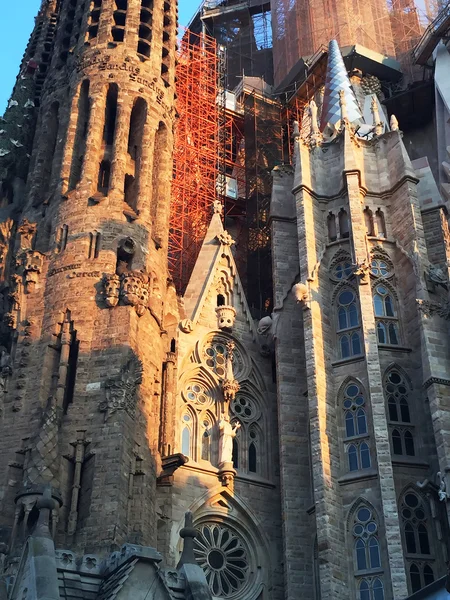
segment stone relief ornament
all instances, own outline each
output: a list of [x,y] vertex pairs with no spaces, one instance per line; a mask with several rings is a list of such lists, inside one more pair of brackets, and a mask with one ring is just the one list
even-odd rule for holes
[[181,331],[188,334],[192,332],[194,329],[194,325],[191,319],[185,319],[179,322],[181,323],[179,324]]
[[236,316],[236,311],[233,306],[223,305],[224,306],[219,306],[215,309],[217,317],[218,324],[218,328],[227,330],[231,329],[234,325]]
[[443,476],[440,470],[437,474],[439,488],[438,492],[439,500],[443,502],[447,501],[448,497],[449,497],[447,489],[446,480],[446,475],[444,474]]
[[212,207],[213,209],[213,214],[217,214],[222,215],[223,213],[223,205],[218,199],[214,200]]
[[38,281],[38,277],[42,270],[44,257],[40,252],[29,250],[23,254],[22,262],[25,284],[25,293],[31,293],[33,292]]
[[308,285],[302,282],[293,285],[292,292],[297,302],[298,303],[302,304],[303,309],[309,308],[310,300],[310,295]]
[[113,378],[108,379],[105,384],[105,399],[100,402],[99,407],[100,412],[105,412],[105,421],[117,411],[125,410],[134,419],[137,402],[137,386],[141,384],[142,380],[143,366],[141,362],[137,357],[133,356],[122,369],[120,374]]
[[429,292],[435,292],[436,286],[440,286],[447,290],[448,284],[447,278],[441,268],[434,265],[430,264],[427,271],[425,275],[427,286]]
[[225,377],[222,383],[222,388],[225,402],[230,403],[234,400],[237,393],[240,389],[240,383],[235,379],[233,369],[233,355],[235,344],[233,341],[229,341],[227,345],[226,368]]
[[224,245],[230,246],[234,244],[236,242],[235,241],[229,233],[225,230],[224,231],[217,235],[216,237],[219,242]]
[[369,262],[365,258],[361,263],[354,265],[354,273],[359,279],[360,285],[366,285],[370,283],[370,278],[371,268]]
[[117,306],[119,301],[120,287],[120,277],[114,273],[109,275],[105,275],[103,280],[104,288],[105,303],[107,307],[111,308]]
[[425,300],[419,299],[415,301],[417,302],[419,311],[428,316],[432,316],[437,315],[446,320],[450,320],[450,302],[446,302],[442,304]]
[[37,226],[35,223],[30,223],[27,219],[23,219],[17,230],[20,237],[20,249],[31,249],[34,236],[36,232]]

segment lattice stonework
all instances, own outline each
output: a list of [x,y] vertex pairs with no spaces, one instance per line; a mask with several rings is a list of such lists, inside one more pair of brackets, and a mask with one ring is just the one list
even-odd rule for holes
[[211,214],[210,208],[215,198],[217,175],[218,108],[216,100],[218,91],[217,82],[218,61],[215,40],[205,35],[200,35],[186,31],[180,42],[177,70],[178,118],[175,136],[174,163],[169,243],[169,266],[178,291],[183,291],[187,283],[206,231]]

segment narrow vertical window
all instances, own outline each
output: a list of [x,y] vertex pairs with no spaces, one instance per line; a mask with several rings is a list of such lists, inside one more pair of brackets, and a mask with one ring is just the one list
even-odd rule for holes
[[410,567],[410,577],[412,592],[414,593],[420,590],[422,586],[421,585],[421,581],[419,569],[416,564],[412,563]]
[[232,457],[233,467],[236,469],[240,468],[239,467],[239,446],[238,442],[235,437],[234,439],[233,437],[232,448]]
[[78,114],[74,145],[72,157],[71,169],[69,179],[69,190],[74,189],[79,182],[81,178],[84,157],[86,149],[86,145],[87,133],[90,115],[90,108],[89,89],[90,85],[89,80],[84,80],[81,86],[78,104]]
[[118,97],[118,88],[117,84],[110,84],[108,89],[106,102],[104,127],[103,134],[103,139],[106,145],[109,146],[113,144],[115,132],[117,115]]
[[[384,589],[380,575],[380,571],[382,564],[378,538],[378,525],[376,517],[373,510],[363,504],[355,513],[352,531],[355,545],[354,556],[354,570],[359,600],[384,600]],[[378,576],[373,578],[369,576],[370,571],[375,571]]]
[[386,227],[384,214],[382,210],[381,209],[377,209],[376,214],[375,212],[377,227],[378,233],[378,237],[386,238]]
[[182,436],[182,454],[189,456],[190,454],[190,431],[189,429],[186,425],[183,429]]
[[348,358],[352,356],[360,355],[362,351],[361,345],[359,317],[356,294],[350,289],[344,289],[338,294],[337,301],[337,329],[339,336],[339,341],[341,358]]
[[132,209],[136,211],[138,207],[138,198],[140,183],[140,177],[142,158],[142,153],[143,135],[147,117],[147,104],[142,98],[138,98],[135,102],[131,113],[128,143],[128,150],[129,160],[128,162],[132,172],[125,175],[125,201]]
[[142,0],[141,4],[140,19],[137,52],[146,57],[150,57],[151,49],[152,31],[153,9],[153,0]]
[[336,241],[337,237],[336,220],[336,219],[335,215],[331,212],[330,212],[327,217],[328,238],[330,242]]
[[364,211],[364,221],[365,219],[366,232],[368,236],[372,236],[374,235],[374,231],[373,216],[372,212],[367,206]]
[[210,459],[210,435],[209,431],[205,430],[202,437],[202,445],[201,458],[204,460],[209,461]]
[[113,42],[122,42],[124,41],[127,16],[128,2],[127,0],[115,0],[115,9],[113,15],[114,23],[111,31]]
[[252,442],[249,447],[248,460],[249,468],[249,472],[257,473],[257,456],[256,447],[254,443]]
[[340,237],[343,238],[348,238],[349,236],[349,223],[348,214],[346,210],[345,209],[341,209],[338,215],[339,221]]

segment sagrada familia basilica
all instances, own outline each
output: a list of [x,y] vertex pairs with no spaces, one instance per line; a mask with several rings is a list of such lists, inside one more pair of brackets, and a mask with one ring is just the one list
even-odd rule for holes
[[[450,505],[450,157],[450,8],[442,3],[424,24],[411,0],[347,2],[311,0],[209,0],[202,4],[183,40],[201,40],[185,59],[177,47],[178,10],[176,0],[43,0],[0,130],[0,600],[389,600],[446,598]],[[214,41],[219,66],[211,94],[217,123],[208,118],[206,105],[193,102],[218,135],[194,126],[182,140],[185,98],[205,91],[204,81],[193,78],[184,89],[178,72],[209,53]],[[192,212],[179,240],[174,189],[191,188],[182,210],[201,197],[206,164],[185,158],[215,143],[213,193],[202,214]],[[177,272],[173,258],[179,250],[184,267]]]

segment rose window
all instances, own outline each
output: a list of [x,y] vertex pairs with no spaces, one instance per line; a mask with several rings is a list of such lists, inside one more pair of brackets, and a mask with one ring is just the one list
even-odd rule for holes
[[[220,378],[224,378],[226,374],[226,360],[228,355],[227,344],[227,339],[215,339],[210,341],[203,350],[206,365],[216,373]],[[235,376],[239,377],[242,373],[244,366],[242,356],[239,350],[235,347],[233,351],[233,371]]]
[[209,392],[205,387],[205,386],[198,382],[194,382],[187,385],[185,392],[185,396],[188,401],[191,402],[202,405],[206,405],[211,403],[212,399]]
[[231,597],[242,588],[247,581],[249,568],[248,554],[243,542],[237,534],[225,526],[217,524],[203,524],[198,529],[198,536],[194,541],[194,553],[197,561],[204,571],[208,583],[213,596],[224,598]]
[[238,395],[231,405],[231,409],[236,416],[241,418],[246,421],[255,419],[257,416],[257,412],[256,407],[253,401],[249,398],[245,396]]

